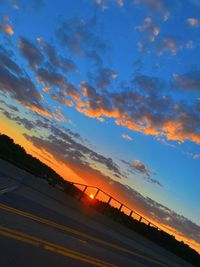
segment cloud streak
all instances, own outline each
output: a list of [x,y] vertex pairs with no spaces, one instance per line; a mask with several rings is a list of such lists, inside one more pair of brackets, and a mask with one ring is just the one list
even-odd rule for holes
[[[164,21],[167,21],[169,19],[170,13],[169,8],[166,4],[166,1],[162,0],[134,0],[134,4],[137,5],[143,5],[148,11],[149,12],[154,14],[158,14],[162,16]],[[172,2],[168,5],[170,6],[170,4],[172,5]]]
[[193,27],[198,27],[199,25],[199,20],[195,18],[188,18],[186,21],[188,25],[192,26]]
[[122,138],[123,138],[127,140],[132,141],[134,139],[132,137],[127,134],[122,134]]
[[149,183],[159,185],[157,186],[162,186],[162,184],[158,180],[153,178],[153,175],[155,175],[155,173],[147,167],[144,163],[139,160],[134,160],[133,162],[129,162],[125,160],[121,160],[122,162],[128,169],[127,168],[128,173],[133,174],[138,174],[145,180]]
[[3,23],[0,27],[0,32],[3,31],[1,32],[5,32],[9,35],[12,36],[14,33],[14,31],[12,27],[6,23]]
[[173,88],[177,88],[189,91],[200,91],[200,71],[192,71],[194,72],[189,72],[182,74],[178,74],[174,73],[173,76],[174,80],[173,85],[172,83]]
[[95,118],[113,118],[116,124],[127,128],[131,130],[144,133],[145,135],[149,135],[165,137],[169,140],[172,140],[182,142],[189,140],[200,144],[200,131],[199,127],[200,123],[200,117],[197,112],[199,108],[198,103],[190,105],[186,102],[185,104],[174,101],[172,97],[159,95],[156,91],[151,80],[150,81],[150,85],[145,83],[147,82],[146,76],[143,83],[140,78],[140,83],[148,89],[145,94],[134,88],[125,92],[124,91],[111,93],[98,91],[93,87],[86,83],[82,83],[82,92],[84,97],[86,98],[82,106],[78,106],[77,110],[87,116]]
[[87,21],[75,18],[67,20],[62,20],[58,25],[56,31],[56,36],[62,45],[75,55],[94,60],[92,61],[97,64],[101,62],[101,56],[98,54],[106,50],[106,45],[96,33],[94,27],[96,24],[96,19],[95,17]]
[[[48,47],[49,51],[44,53],[38,46],[24,37],[20,37],[21,46],[19,47],[21,55],[26,58],[30,67],[35,72],[37,79],[43,87],[51,88],[50,97],[59,104],[73,106],[78,111],[90,117],[103,121],[107,118],[112,118],[117,125],[125,127],[131,130],[158,137],[165,137],[169,140],[182,142],[189,140],[196,143],[200,143],[200,133],[199,124],[200,118],[198,114],[199,107],[198,103],[189,104],[175,101],[171,96],[163,95],[161,90],[167,87],[167,84],[159,78],[139,74],[135,75],[126,91],[122,89],[117,91],[110,90],[113,81],[118,75],[109,68],[98,68],[98,73],[90,75],[90,81],[92,85],[87,82],[82,82],[80,87],[76,86],[69,82],[66,76],[61,70],[64,70],[62,60],[54,47],[46,43],[43,45]],[[54,117],[54,114],[48,109],[44,108],[42,101],[42,96],[38,91],[34,83],[29,77],[11,58],[2,48],[0,60],[4,65],[1,66],[0,81],[2,91],[8,94],[23,105],[32,110],[45,116]],[[181,87],[184,89],[199,90],[198,72],[194,72],[181,75],[177,73],[174,77],[173,88]],[[97,41],[93,34],[88,33],[88,26],[76,21],[71,24],[77,29],[78,28],[83,35],[83,41],[92,43]],[[48,59],[49,64],[44,65],[44,59]],[[67,35],[72,30],[67,29]],[[84,39],[88,36],[91,41]],[[81,41],[75,40],[82,46]],[[54,68],[49,66],[55,64]],[[169,49],[173,49],[173,44]]]
[[42,104],[42,95],[39,93],[34,84],[26,72],[17,65],[11,58],[9,52],[2,47],[0,47],[0,62],[4,63],[0,67],[0,91],[14,99],[22,105],[38,113],[48,116],[52,116],[49,110],[44,108]]
[[28,62],[30,67],[34,69],[37,65],[41,64],[44,59],[43,55],[42,54],[38,48],[37,49],[36,45],[31,42],[26,38],[24,37],[20,37],[19,40],[18,46],[21,54]]
[[111,172],[114,177],[118,178],[122,178],[123,176],[117,164],[110,158],[105,157],[102,155],[90,149],[86,146],[80,143],[80,136],[74,133],[67,129],[59,129],[51,125],[48,130],[52,133],[46,138],[39,138],[25,134],[25,137],[30,141],[37,147],[46,149],[50,153],[55,156],[58,160],[64,163],[77,169],[82,168],[87,168],[92,169],[91,163],[97,163],[107,168],[107,170]]
[[[183,216],[179,215],[172,210],[158,203],[147,197],[143,196],[132,188],[117,181],[115,181],[98,170],[93,168],[85,162],[85,160],[82,152],[89,151],[88,149],[83,147],[77,150],[71,149],[75,146],[76,148],[80,146],[80,144],[74,143],[71,138],[67,135],[67,139],[64,139],[68,142],[70,141],[69,145],[60,137],[66,138],[66,132],[63,137],[63,132],[58,133],[56,129],[55,130],[59,137],[55,137],[55,135],[49,135],[47,139],[41,138],[36,137],[25,134],[25,137],[40,149],[43,149],[54,156],[57,160],[61,161],[69,166],[76,173],[90,184],[95,185],[99,187],[106,188],[107,191],[115,197],[121,196],[126,205],[130,206],[135,210],[144,214],[150,218],[171,227],[183,235],[196,241],[196,242],[200,242],[200,227],[193,223],[189,220]],[[92,153],[92,158],[94,157],[96,161],[100,161],[106,162],[106,166],[113,165],[112,161],[108,159],[97,156]],[[147,168],[137,163],[135,167],[145,173],[147,172]],[[132,203],[137,203],[134,207]],[[77,169],[77,163],[79,167]],[[115,166],[113,170],[115,171]]]

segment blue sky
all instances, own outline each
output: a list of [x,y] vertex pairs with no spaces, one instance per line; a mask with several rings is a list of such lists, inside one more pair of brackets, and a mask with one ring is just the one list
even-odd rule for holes
[[[9,134],[18,141],[16,133],[9,130],[11,126],[19,131],[21,137],[20,142],[33,154],[56,169],[55,163],[65,165],[73,180],[82,179],[89,184],[95,184],[123,199],[127,203],[154,220],[171,227],[181,236],[199,245],[200,241],[200,212],[199,208],[200,198],[199,192],[200,186],[200,66],[199,62],[200,54],[200,2],[196,0],[173,1],[169,0],[103,0],[47,1],[43,0],[21,1],[5,1],[0,1],[0,36],[1,40],[0,51],[0,108],[1,132]],[[68,173],[63,172],[64,178],[68,179]],[[134,204],[139,198],[142,204]]]

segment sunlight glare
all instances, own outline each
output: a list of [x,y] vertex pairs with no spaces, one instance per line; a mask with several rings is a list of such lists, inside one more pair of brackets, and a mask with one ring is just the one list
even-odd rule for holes
[[91,194],[88,196],[92,199],[94,199],[94,195],[92,194]]

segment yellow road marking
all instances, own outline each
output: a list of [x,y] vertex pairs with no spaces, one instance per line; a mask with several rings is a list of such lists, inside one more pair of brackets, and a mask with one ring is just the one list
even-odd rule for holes
[[52,252],[63,255],[63,256],[72,258],[81,261],[89,263],[97,266],[104,267],[116,267],[116,265],[111,264],[99,259],[92,257],[86,255],[64,247],[44,240],[25,234],[2,226],[0,226],[0,235],[8,237],[39,247],[41,247]]
[[53,227],[82,237],[86,239],[94,241],[100,244],[102,244],[115,249],[118,250],[122,251],[148,261],[151,262],[158,264],[161,266],[166,266],[164,267],[168,266],[154,259],[150,258],[147,256],[141,255],[137,253],[123,247],[117,245],[97,238],[84,233],[69,227],[58,224],[54,222],[34,215],[11,207],[4,204],[0,203],[0,209],[6,210],[7,211],[12,212],[19,215],[33,220],[39,222]]

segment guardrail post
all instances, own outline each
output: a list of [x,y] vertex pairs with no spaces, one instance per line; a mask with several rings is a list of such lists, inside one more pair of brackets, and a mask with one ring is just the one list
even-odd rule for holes
[[98,189],[95,194],[94,197],[95,200],[97,196],[100,190],[101,189]]
[[141,216],[139,220],[140,223],[143,217]]
[[79,198],[80,201],[84,195],[85,192],[88,187],[86,184],[85,187],[81,194]]
[[133,211],[132,209],[129,215],[129,217],[132,217]]
[[107,207],[109,205],[112,199],[111,195],[107,203]]
[[120,212],[123,206],[123,204],[121,204],[121,206],[120,206],[119,210]]

